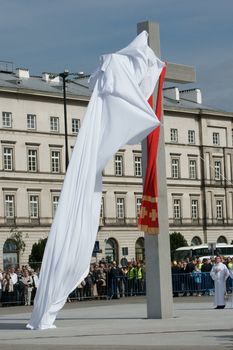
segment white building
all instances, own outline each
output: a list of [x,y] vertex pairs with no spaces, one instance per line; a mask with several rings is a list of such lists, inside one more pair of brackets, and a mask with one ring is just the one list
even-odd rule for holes
[[[230,243],[233,239],[233,114],[209,108],[202,105],[200,90],[194,88],[193,90],[177,92],[174,99],[166,99],[164,124],[165,124],[166,160],[166,167],[168,191],[169,219],[170,232],[175,231],[181,232],[190,244],[214,242],[223,242]],[[173,91],[165,91],[166,96]]]
[[[65,172],[65,148],[62,83],[58,77],[53,78],[47,73],[43,73],[41,77],[30,76],[27,69],[18,69],[14,72],[5,70],[0,72],[0,130],[1,138],[0,171],[0,265],[19,262],[15,245],[10,232],[13,227],[17,227],[17,232],[22,232],[22,237],[26,245],[25,252],[20,255],[20,264],[27,264],[32,245],[40,239],[47,237],[56,208]],[[202,104],[200,91],[196,89],[180,92],[176,87],[164,91],[165,112],[164,123],[165,127],[166,159],[170,232],[178,231],[182,233],[189,243],[212,242],[225,239],[229,244],[233,238],[233,150],[232,146],[233,114],[208,108]],[[108,164],[103,173],[103,200],[98,237],[100,251],[95,259],[108,257],[120,261],[124,256],[128,259],[143,259],[144,250],[143,233],[139,231],[136,226],[142,191],[141,145],[123,147]],[[67,83],[67,113],[69,154],[71,158],[72,151],[90,96],[85,79],[80,79]]]

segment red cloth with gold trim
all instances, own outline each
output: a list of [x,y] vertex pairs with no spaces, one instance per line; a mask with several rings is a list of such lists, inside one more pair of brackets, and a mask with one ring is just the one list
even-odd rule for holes
[[[157,176],[157,161],[156,163],[159,140],[160,126],[148,135],[147,140],[147,167],[142,199],[140,213],[138,220],[138,228],[143,231],[148,233],[155,234],[159,233],[158,206],[158,199]],[[162,93],[163,83],[166,71],[166,65],[162,70],[159,81],[157,98],[156,109],[156,114],[158,119],[161,120],[162,104]],[[148,101],[153,109],[153,98],[152,95]]]

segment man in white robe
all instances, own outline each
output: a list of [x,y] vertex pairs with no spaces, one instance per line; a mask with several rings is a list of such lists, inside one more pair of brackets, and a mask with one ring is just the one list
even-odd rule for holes
[[225,264],[224,265],[221,261],[221,257],[220,256],[216,256],[215,260],[215,264],[214,264],[210,273],[211,276],[214,281],[215,288],[214,303],[216,309],[221,309],[225,308],[225,301],[226,285],[226,281],[229,276],[229,271]]
[[147,100],[153,92],[157,81],[165,64],[157,58],[147,44],[148,34],[144,31],[126,48],[113,54],[102,56],[100,67],[92,77],[91,81],[94,88],[72,155],[62,189],[58,206],[48,239],[42,264],[37,292],[31,317],[27,327],[31,329],[41,329],[52,328],[58,311],[62,308],[70,292],[75,289],[88,274],[90,265],[91,257],[98,229],[102,192],[102,171],[114,154],[125,144],[137,144],[160,124]]

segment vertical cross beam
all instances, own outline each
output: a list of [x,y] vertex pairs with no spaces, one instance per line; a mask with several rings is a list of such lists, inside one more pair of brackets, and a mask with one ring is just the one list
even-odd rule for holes
[[[147,317],[151,319],[170,318],[173,314],[172,288],[171,281],[170,244],[169,235],[168,213],[167,196],[165,149],[164,133],[163,124],[163,114],[162,112],[160,131],[160,136],[157,159],[158,183],[158,205],[159,227],[159,235],[152,235],[145,233],[146,276],[147,294]],[[165,79],[167,81],[179,83],[190,83],[196,81],[196,76],[195,69],[192,67],[172,63],[168,63]],[[137,24],[137,30],[138,34],[144,30],[148,31],[149,37],[149,44],[159,58],[160,56],[160,39],[159,24],[147,21]],[[145,171],[147,163],[146,140],[144,140],[142,144],[143,178],[145,178]],[[155,89],[153,101],[156,101],[157,93]]]

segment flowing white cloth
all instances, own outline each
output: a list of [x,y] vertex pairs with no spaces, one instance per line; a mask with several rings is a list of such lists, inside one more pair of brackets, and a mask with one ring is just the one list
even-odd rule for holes
[[102,190],[102,171],[111,157],[116,153],[121,146],[127,143],[132,144],[138,143],[160,124],[146,99],[152,94],[164,64],[154,54],[147,44],[148,33],[142,32],[128,47],[116,53],[102,56],[100,67],[91,78],[91,83],[94,88],[72,156],[64,182],[56,214],[49,235],[45,251],[32,315],[27,327],[31,329],[41,329],[52,328],[58,311],[62,308],[70,292],[85,278],[89,271],[91,257],[98,229]]
[[214,281],[215,288],[214,303],[215,306],[219,306],[224,305],[226,304],[225,300],[226,284],[226,279],[228,278],[229,274],[228,268],[221,262],[213,265],[210,275]]

